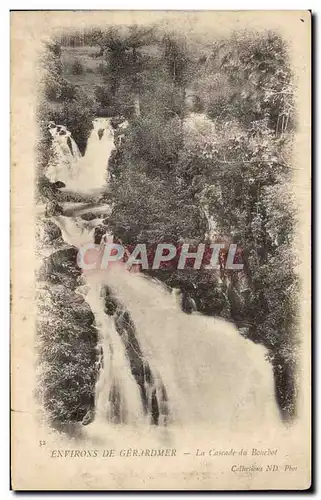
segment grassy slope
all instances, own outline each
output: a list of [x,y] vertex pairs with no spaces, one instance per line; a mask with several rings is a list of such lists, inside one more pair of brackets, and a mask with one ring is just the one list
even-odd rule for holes
[[[99,66],[103,63],[103,57],[96,58],[92,56],[99,51],[99,47],[84,46],[79,47],[62,47],[61,59],[63,68],[63,77],[71,83],[83,88],[87,95],[94,95],[95,86],[103,85],[103,77],[99,70]],[[75,61],[80,61],[84,68],[84,72],[81,74],[73,74],[72,67]]]

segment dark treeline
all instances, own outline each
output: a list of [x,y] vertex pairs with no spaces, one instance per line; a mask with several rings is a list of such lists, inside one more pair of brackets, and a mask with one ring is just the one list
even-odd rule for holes
[[[127,130],[115,131],[115,149],[109,161],[111,180],[103,198],[114,203],[108,225],[115,237],[126,243],[188,242],[192,245],[214,238],[215,242],[236,243],[242,250],[243,272],[227,271],[222,258],[220,272],[198,271],[154,271],[153,275],[171,287],[179,287],[183,294],[182,308],[190,313],[186,304],[194,301],[198,311],[208,315],[219,315],[237,324],[244,336],[267,347],[274,370],[278,402],[284,419],[289,420],[295,416],[296,385],[295,380],[298,346],[296,331],[297,279],[294,269],[295,261],[292,249],[295,215],[289,188],[292,173],[290,153],[294,123],[292,78],[286,46],[276,33],[235,34],[224,39],[201,40],[152,27],[131,26],[63,35],[47,49],[47,66],[44,89],[44,106],[40,108],[41,119],[45,122],[50,119],[67,124],[80,148],[84,150],[93,115],[123,116],[129,123]],[[90,93],[82,83],[74,84],[64,74],[62,59],[66,50],[77,78],[89,74],[92,82],[100,81],[90,86]],[[88,48],[88,57],[98,61],[97,74],[76,51],[76,47]]]

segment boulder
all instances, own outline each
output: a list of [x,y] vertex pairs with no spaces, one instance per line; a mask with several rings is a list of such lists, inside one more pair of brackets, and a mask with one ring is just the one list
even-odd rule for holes
[[63,214],[63,208],[59,204],[58,202],[54,200],[50,200],[46,205],[45,215],[48,217],[59,215]]
[[99,140],[101,140],[104,134],[104,129],[100,129],[99,128],[98,133]]
[[43,220],[38,229],[38,236],[41,241],[46,244],[52,243],[53,241],[59,239],[57,238],[62,238],[62,234],[60,229],[55,223],[50,220]]
[[77,266],[77,259],[78,249],[72,246],[68,246],[52,253],[49,257],[45,259],[39,270],[38,275],[39,280],[44,281],[48,281],[54,284],[63,284],[65,287],[74,289],[79,283],[79,279],[82,273],[81,269]]
[[91,212],[87,212],[88,213],[81,214],[80,217],[82,220],[88,221],[91,221],[97,218],[97,215]]
[[108,230],[108,226],[104,225],[99,225],[95,228],[94,235],[94,243],[99,245],[103,236],[105,235]]
[[66,187],[65,183],[61,181],[57,181],[53,183],[52,182],[52,187],[56,189],[60,189],[61,188]]

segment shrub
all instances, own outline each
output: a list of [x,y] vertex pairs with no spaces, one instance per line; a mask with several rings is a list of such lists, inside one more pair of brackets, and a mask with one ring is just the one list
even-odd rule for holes
[[71,73],[74,75],[82,75],[84,72],[84,67],[82,63],[78,59],[74,61],[71,66]]

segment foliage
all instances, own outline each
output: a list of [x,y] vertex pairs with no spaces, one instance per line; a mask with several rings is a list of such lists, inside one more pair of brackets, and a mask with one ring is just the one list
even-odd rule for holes
[[71,69],[73,74],[76,75],[80,75],[84,73],[84,67],[80,60],[76,59],[73,63]]
[[45,53],[43,63],[43,96],[38,108],[38,116],[43,123],[47,123],[50,121],[67,126],[76,141],[81,152],[84,153],[88,137],[92,128],[92,121],[95,115],[96,106],[96,102],[80,88],[68,82],[62,75],[62,67],[60,57],[57,53],[56,45],[50,45]]
[[[185,47],[168,36],[163,39],[163,62],[156,72],[159,84],[155,87],[151,75],[141,99],[142,116],[131,122],[110,189],[114,204],[110,223],[114,233],[127,241],[178,241],[182,238],[192,243],[203,240],[209,232],[208,216],[215,221],[215,240],[236,243],[242,250],[244,273],[221,272],[220,277],[204,272],[152,272],[155,276],[194,298],[199,310],[207,314],[218,314],[235,322],[246,336],[268,348],[277,383],[277,397],[285,419],[295,416],[295,368],[297,361],[296,310],[298,282],[295,272],[296,258],[292,250],[295,212],[289,189],[292,174],[288,153],[291,148],[291,129],[294,123],[291,80],[286,47],[277,34],[234,37],[215,43],[211,56],[202,59],[196,71],[187,54],[179,53]],[[175,100],[171,96],[186,93],[187,75],[193,78],[189,85],[193,90],[194,100],[201,104],[212,121],[210,126],[205,115],[188,115],[183,121],[184,109],[172,115],[164,110],[175,110]]]
[[106,108],[111,105],[112,100],[110,94],[108,90],[105,86],[96,86],[95,89],[95,96],[96,100],[98,103],[102,108]]
[[[246,126],[250,126],[252,122],[267,119],[268,126],[276,132],[280,133],[294,125],[293,107],[293,88],[291,84],[292,76],[289,64],[287,48],[281,37],[273,32],[268,32],[265,36],[261,34],[251,35],[238,33],[227,39],[217,42],[214,46],[213,53],[206,68],[206,72],[202,70],[204,77],[204,87],[203,92],[208,100],[208,113],[212,118],[229,119],[236,118]],[[209,85],[212,89],[212,96],[207,93]],[[214,82],[209,76],[214,73],[216,78]]]
[[38,312],[37,330],[38,340],[38,355],[41,360],[39,375],[39,394],[49,419],[53,422],[63,422],[78,421],[82,419],[89,409],[93,406],[94,390],[96,379],[94,364],[96,357],[97,331],[93,324],[94,316],[89,307],[82,296],[76,293],[75,289],[79,284],[80,271],[75,264],[76,248],[68,247],[63,243],[60,230],[50,219],[46,219],[38,225],[38,248],[49,244],[56,249],[44,262],[38,273],[38,277],[40,285],[37,298]]
[[[168,269],[150,273],[171,287],[180,288],[184,296],[195,300],[197,309],[204,314],[221,316],[236,323],[243,335],[266,346],[274,369],[278,402],[285,419],[295,416],[295,373],[299,346],[296,331],[296,319],[298,280],[295,272],[296,258],[292,249],[296,215],[289,187],[292,174],[290,152],[295,119],[293,99],[293,78],[288,58],[288,48],[277,33],[239,33],[227,38],[214,40],[206,46],[175,34],[149,28],[133,26],[90,30],[62,40],[71,47],[84,43],[92,45],[93,57],[101,61],[96,72],[105,83],[94,86],[94,98],[62,77],[59,44],[49,47],[47,56],[44,93],[46,101],[40,112],[45,124],[49,119],[67,125],[83,152],[93,116],[107,109],[129,118],[129,127],[116,133],[117,145],[110,158],[109,165],[111,180],[104,197],[112,203],[112,212],[108,221],[109,230],[125,244],[187,241],[192,244],[212,240],[238,244],[245,271],[238,273],[227,271],[222,260],[220,272],[214,273],[203,269],[197,272]],[[40,143],[45,151],[48,140],[44,125]],[[46,164],[46,158],[44,154],[39,163]],[[61,409],[61,415],[67,415],[67,410]]]

